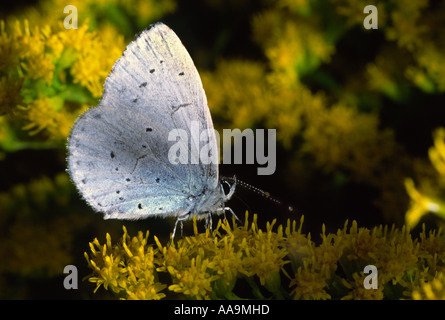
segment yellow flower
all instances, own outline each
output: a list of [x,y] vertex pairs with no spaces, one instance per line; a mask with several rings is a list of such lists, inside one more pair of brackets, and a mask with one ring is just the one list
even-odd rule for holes
[[182,293],[191,298],[200,300],[203,299],[209,299],[212,290],[211,287],[211,282],[215,280],[218,277],[211,275],[214,264],[207,259],[202,260],[201,256],[199,254],[196,258],[192,258],[190,264],[189,268],[181,270],[176,270],[170,273],[173,277],[173,284],[168,287],[168,289],[175,292]]
[[243,272],[243,264],[242,260],[243,252],[235,249],[233,242],[233,237],[224,236],[221,240],[215,240],[217,248],[212,259],[214,266],[214,270],[219,276],[218,282],[218,286],[217,290],[224,292],[228,290],[232,290],[238,276],[240,272]]
[[[121,243],[112,245],[110,235],[106,236],[106,244],[101,245],[97,239],[90,243],[91,255],[85,254],[90,267],[93,271],[89,281],[96,283],[96,290],[102,285],[125,299],[161,299],[168,294],[160,292],[166,288],[173,293],[179,294],[191,299],[237,299],[236,285],[241,277],[251,287],[253,296],[257,298],[269,298],[261,292],[259,286],[263,287],[277,299],[291,298],[296,299],[361,299],[404,298],[411,295],[414,287],[418,289],[420,284],[432,281],[435,274],[444,272],[445,242],[441,236],[441,231],[421,232],[419,240],[413,240],[408,228],[390,228],[381,226],[370,229],[359,228],[355,220],[349,228],[348,221],[335,233],[327,234],[324,225],[322,229],[321,242],[318,246],[301,233],[303,217],[297,230],[295,221],[288,221],[284,233],[280,224],[274,232],[276,221],[267,223],[265,232],[258,228],[257,215],[249,222],[247,213],[244,226],[238,226],[234,219],[231,227],[227,221],[219,222],[214,231],[214,242],[207,231],[200,234],[194,220],[194,234],[180,240],[169,246],[163,246],[155,235],[156,248],[148,243],[148,233],[139,232],[136,237],[130,237],[125,228]],[[378,272],[378,289],[365,289],[364,284],[364,274],[363,267],[368,264],[376,265]],[[158,279],[159,272],[170,276],[170,284],[160,283]],[[282,287],[287,280],[289,292]],[[403,290],[392,290],[395,285]],[[292,262],[292,269],[285,266]]]
[[[182,238],[184,239],[179,240],[177,244],[178,248],[184,248],[189,256],[193,256],[197,254],[201,254],[203,258],[210,256],[213,256],[217,248],[214,240],[210,234],[209,228],[206,228],[205,232],[201,233],[198,232],[197,221],[196,216],[193,219],[193,228],[194,232],[193,236],[189,236]],[[213,236],[216,237],[218,236],[218,231],[220,224],[218,223],[217,227],[213,231]]]
[[430,39],[426,41],[424,40],[422,45],[418,47],[415,57],[417,60],[419,67],[425,70],[428,77],[434,82],[437,87],[437,91],[442,92],[445,90],[445,79],[444,81],[445,67],[443,61],[445,58],[443,51],[440,47],[439,48],[433,39]]
[[121,56],[124,47],[123,42],[123,37],[114,30],[109,28],[99,35],[95,32],[89,31],[87,24],[75,29],[66,30],[59,33],[62,43],[67,47],[73,48],[77,53],[77,57],[70,71],[74,79],[74,83],[78,83],[86,88],[92,93],[93,97],[99,98],[103,92],[103,84],[113,65],[117,59]]
[[[316,108],[308,109],[307,114],[309,118],[308,126],[303,135],[305,139],[303,150],[313,155],[317,164],[327,170],[331,171],[335,168],[342,167],[351,170],[355,175],[356,180],[375,182],[376,178],[374,170],[380,166],[381,162],[393,152],[394,142],[392,135],[389,131],[380,132],[378,126],[378,119],[376,114],[366,114],[360,113],[353,108],[343,104],[338,104],[329,109],[327,107],[321,106]],[[367,146],[366,149],[362,149],[363,144]]]
[[389,233],[386,227],[382,238],[386,240],[384,246],[381,245],[381,247],[376,264],[379,269],[380,277],[383,283],[391,279],[393,285],[394,284],[398,283],[407,288],[411,286],[409,280],[405,279],[405,274],[417,269],[417,266],[419,258],[419,245],[413,241],[408,228],[404,226],[401,230],[392,227]]
[[422,68],[414,66],[408,66],[406,72],[406,77],[410,80],[418,87],[426,93],[432,94],[436,90],[434,82],[427,74],[425,70]]
[[110,287],[113,292],[119,293],[124,292],[127,299],[162,299],[166,294],[159,292],[166,288],[166,285],[158,282],[155,267],[154,251],[153,246],[147,246],[148,232],[144,235],[140,231],[137,237],[130,238],[125,227],[123,227],[124,232],[121,245],[112,245],[110,235],[106,234],[106,244],[101,245],[96,237],[90,244],[91,257],[86,253],[84,254],[91,269],[93,269],[93,275],[88,278],[90,282],[96,283],[95,293],[102,284],[106,290]]
[[256,62],[234,60],[236,61],[221,61],[217,64],[215,73],[202,73],[202,80],[213,116],[218,115],[231,122],[232,127],[242,129],[252,127],[257,121],[266,117],[270,108],[266,85],[262,80],[265,75],[264,66]]
[[435,130],[433,134],[434,140],[434,147],[429,148],[429,157],[431,162],[435,168],[439,173],[439,174],[445,178],[445,128],[440,128]]
[[143,232],[139,232],[137,237],[130,238],[125,227],[123,239],[127,239],[127,242],[123,241],[122,245],[127,257],[126,266],[121,269],[120,272],[127,275],[126,281],[122,281],[120,286],[126,289],[128,299],[137,300],[141,299],[146,300],[157,300],[165,297],[165,293],[159,293],[167,286],[158,282],[154,272],[155,267],[154,260],[154,251],[153,246],[147,246],[148,230],[144,237]]
[[366,228],[359,228],[357,222],[353,221],[351,227],[347,230],[348,223],[346,220],[343,230],[338,230],[334,240],[341,246],[348,260],[358,260],[369,261],[376,258],[378,255],[381,241],[378,235],[378,229],[374,229],[371,231]]
[[254,16],[253,23],[254,38],[263,48],[273,70],[283,76],[283,80],[281,84],[286,87],[298,82],[301,76],[314,69],[322,61],[328,61],[334,51],[334,47],[325,38],[325,34],[323,34],[316,24],[307,20],[295,16],[294,19],[282,19],[278,10],[269,10]]
[[445,273],[438,273],[434,279],[430,282],[425,282],[421,284],[419,288],[413,290],[412,297],[415,300],[445,300]]
[[[23,45],[23,41],[19,41],[24,38],[23,36],[19,21],[16,21],[15,25],[10,27],[14,30],[11,35],[10,33],[6,31],[6,24],[4,20],[0,20],[0,71],[3,71],[7,69],[16,67],[19,63],[21,57],[26,50]],[[27,30],[28,23],[25,19],[24,25]]]
[[120,256],[115,256],[111,253],[107,252],[112,250],[111,245],[111,237],[107,232],[107,243],[102,246],[96,237],[91,243],[90,241],[90,249],[93,255],[93,258],[100,258],[96,264],[96,260],[90,259],[87,253],[85,251],[84,255],[90,267],[97,275],[89,278],[90,282],[96,283],[96,288],[94,291],[95,293],[102,284],[106,290],[110,285],[110,289],[117,293],[121,290],[119,287],[117,279],[118,279],[119,272]]
[[445,264],[442,262],[445,261],[445,239],[442,233],[442,227],[437,230],[430,230],[427,234],[425,225],[422,225],[422,231],[419,236],[420,240],[419,247],[419,256],[423,259],[425,259],[425,265],[428,266],[426,274],[424,276],[426,280],[431,280],[430,276],[434,276],[438,272],[445,273]]
[[440,210],[440,206],[434,201],[429,197],[422,194],[415,188],[414,183],[411,179],[407,178],[405,181],[405,187],[410,198],[410,206],[406,214],[405,219],[407,226],[412,227],[416,225],[420,220],[423,216],[430,212],[437,212]]
[[378,281],[378,285],[377,289],[366,289],[364,286],[364,281],[365,277],[363,272],[358,273],[354,273],[352,276],[353,280],[349,281],[342,279],[342,284],[350,290],[348,294],[341,299],[344,300],[351,300],[349,299],[358,300],[382,300],[384,296],[383,290],[384,286],[381,283],[380,277]]
[[28,75],[30,79],[38,79],[42,78],[49,84],[51,83],[55,67],[53,64],[53,57],[48,54],[40,54],[38,55],[30,56],[28,60],[22,64],[24,70]]
[[45,52],[45,40],[42,35],[42,31],[39,27],[35,26],[33,30],[30,30],[28,20],[23,21],[23,30],[20,22],[16,20],[15,24],[10,26],[10,35],[8,35],[4,21],[0,22],[0,52],[4,52],[3,60],[0,64],[0,70],[8,68],[12,68],[18,65],[20,60],[26,75],[31,79],[44,79],[48,84],[51,83],[54,67],[51,55]]
[[268,222],[266,226],[266,233],[259,229],[256,223],[252,223],[251,229],[253,233],[252,237],[248,240],[244,239],[240,246],[243,250],[246,256],[243,260],[245,265],[246,274],[250,276],[255,275],[259,277],[261,285],[265,285],[268,279],[274,279],[275,276],[288,261],[285,261],[284,258],[287,254],[286,250],[284,246],[283,229],[281,225],[278,228],[277,232],[273,232],[272,229],[276,222],[276,218],[270,223]]
[[335,241],[338,236],[331,234],[326,235],[326,229],[323,223],[322,230],[322,243],[318,246],[313,249],[313,254],[314,270],[324,270],[327,272],[335,272],[337,269],[337,265],[338,261],[343,253],[344,248],[344,244],[339,241]]
[[[395,72],[396,68],[392,65],[392,61],[389,61],[385,56],[381,55],[376,58],[375,62],[368,64],[366,68],[366,76],[368,79],[368,85],[371,90],[380,91],[392,98],[396,100],[400,98],[401,94],[400,89],[396,80],[393,74]],[[398,54],[395,49],[393,54]]]
[[296,221],[291,222],[288,218],[287,224],[285,230],[286,240],[285,245],[287,253],[289,258],[292,263],[292,267],[296,269],[303,264],[303,259],[308,257],[313,254],[313,245],[314,245],[310,239],[310,235],[305,235],[301,233],[304,220],[304,216],[302,216],[300,220],[300,225],[298,230],[296,230]]
[[[8,121],[15,122],[13,128],[18,128],[17,122],[25,123],[21,127],[32,135],[42,132],[39,136],[29,139],[33,142],[39,139],[50,141],[62,141],[66,139],[73,122],[85,104],[94,105],[94,99],[102,95],[104,82],[114,63],[122,53],[124,46],[124,40],[117,30],[109,27],[104,29],[99,33],[90,30],[86,24],[80,24],[78,29],[65,30],[62,18],[58,23],[44,24],[30,23],[26,20],[18,20],[0,21],[0,114],[6,114],[12,116]],[[12,131],[10,134],[11,140],[23,139],[23,135]]]
[[425,214],[429,213],[433,213],[442,218],[445,218],[445,204],[440,195],[442,191],[445,181],[445,128],[440,128],[435,130],[433,134],[434,140],[434,146],[429,149],[429,157],[432,164],[439,174],[436,180],[436,191],[429,186],[430,182],[424,183],[425,186],[422,191],[417,190],[412,179],[409,178],[405,179],[405,187],[410,199],[410,206],[405,216],[405,220],[408,226],[412,227],[416,225]]
[[326,279],[326,270],[315,271],[313,262],[311,267],[308,260],[303,261],[303,266],[300,266],[294,276],[290,282],[289,287],[295,287],[290,293],[293,298],[297,300],[322,300],[329,299],[332,297],[324,290],[327,286]]
[[424,0],[416,1],[411,1],[408,5],[399,0],[394,0],[395,10],[393,10],[391,16],[394,27],[388,28],[387,33],[388,37],[392,40],[397,40],[398,45],[401,47],[405,47],[410,50],[422,45],[425,33],[428,32],[428,27],[419,21],[421,14],[421,10],[428,6],[428,1]]
[[51,98],[43,97],[43,98],[35,100],[30,103],[21,109],[26,111],[26,115],[29,123],[22,128],[26,130],[31,130],[29,134],[33,135],[45,130],[52,139],[59,139],[67,136],[71,127],[72,121],[72,116],[62,112],[58,112],[61,102],[58,97]]

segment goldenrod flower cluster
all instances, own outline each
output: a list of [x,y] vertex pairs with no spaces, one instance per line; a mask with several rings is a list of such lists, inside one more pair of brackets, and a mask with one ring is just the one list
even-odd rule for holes
[[[96,105],[103,92],[103,84],[113,65],[125,49],[124,30],[130,37],[134,36],[127,20],[134,16],[134,22],[142,25],[141,30],[165,13],[175,10],[175,3],[170,0],[165,0],[160,3],[152,1],[139,1],[131,4],[125,1],[66,1],[62,0],[52,1],[48,0],[39,2],[38,10],[27,9],[22,13],[23,19],[11,18],[0,21],[0,112],[2,128],[0,135],[1,150],[12,151],[29,148],[39,148],[59,145],[64,142],[74,121],[86,108]],[[65,29],[64,20],[68,14],[63,12],[66,5],[76,6],[78,16],[78,29]],[[98,23],[98,12],[105,12],[109,23]],[[120,27],[116,28],[110,21],[115,21]]]
[[18,183],[9,190],[0,193],[1,212],[0,217],[0,229],[2,237],[0,243],[0,255],[4,258],[0,266],[0,298],[15,297],[6,295],[12,293],[6,282],[1,281],[9,275],[19,275],[23,277],[39,277],[58,276],[65,265],[70,264],[73,258],[71,249],[75,234],[84,229],[89,220],[79,215],[77,211],[72,212],[62,211],[65,207],[73,205],[72,198],[75,193],[71,186],[71,182],[66,174],[61,173],[52,179],[46,176],[31,180],[28,184]]
[[416,300],[445,300],[445,276],[442,272],[430,282],[422,283],[421,287],[413,291],[413,298]]
[[[46,26],[31,26],[27,19],[22,22],[17,20],[12,23],[0,22],[0,82],[9,84],[1,87],[0,92],[0,111],[2,115],[7,115],[7,124],[13,128],[17,126],[23,130],[28,130],[31,136],[43,132],[45,139],[60,141],[66,138],[73,122],[80,112],[87,107],[86,103],[100,97],[102,93],[103,83],[112,65],[120,55],[124,46],[123,38],[114,32],[104,33],[101,37],[109,37],[100,42],[98,34],[89,30],[87,25],[82,25],[76,30],[72,29],[68,30],[64,29],[62,23],[54,27]],[[3,146],[5,149],[19,147],[7,140],[11,144]],[[68,108],[70,103],[73,109]]]
[[421,187],[422,191],[419,191],[415,186],[414,181],[410,178],[405,179],[405,186],[410,198],[410,206],[406,214],[406,224],[411,227],[416,225],[421,219],[423,217],[429,213],[434,214],[444,220],[445,218],[445,199],[443,196],[443,192],[445,189],[445,128],[439,128],[434,131],[434,146],[430,147],[429,152],[429,158],[436,172],[434,179],[423,179]]
[[[302,234],[303,217],[297,230],[297,221],[288,221],[286,226],[277,225],[275,220],[267,224],[265,230],[259,229],[256,214],[250,223],[247,213],[244,225],[240,226],[233,220],[232,226],[225,220],[220,220],[212,238],[208,229],[203,233],[199,233],[194,219],[194,236],[187,236],[170,245],[163,245],[155,235],[153,244],[149,244],[148,231],[131,238],[125,227],[122,239],[113,245],[110,235],[106,235],[106,243],[101,244],[96,237],[90,244],[90,252],[84,254],[93,273],[87,279],[96,284],[96,292],[101,285],[123,299],[155,299],[184,297],[190,299],[239,299],[243,298],[272,299],[403,299],[417,298],[426,291],[427,298],[440,298],[439,292],[435,297],[430,290],[442,291],[445,257],[445,240],[440,232],[422,232],[418,239],[414,239],[407,228],[398,229],[381,226],[371,229],[359,228],[355,220],[350,226],[347,221],[343,228],[332,234],[326,234],[324,225],[320,245],[315,244],[309,235]],[[366,265],[374,265],[378,271],[377,288],[366,289],[364,269]],[[243,283],[251,292],[246,296],[242,296],[237,292]]]

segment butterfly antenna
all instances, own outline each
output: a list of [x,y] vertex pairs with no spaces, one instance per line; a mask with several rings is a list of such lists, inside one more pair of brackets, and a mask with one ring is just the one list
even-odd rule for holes
[[[231,182],[235,182],[236,180],[236,185],[242,187],[247,190],[251,191],[262,196],[280,206],[285,206],[285,204],[280,200],[276,198],[271,196],[270,193],[263,190],[247,183],[238,179],[234,176],[235,177],[224,177],[224,179]],[[287,208],[288,206],[287,210],[292,213],[294,210],[293,206],[288,205]]]

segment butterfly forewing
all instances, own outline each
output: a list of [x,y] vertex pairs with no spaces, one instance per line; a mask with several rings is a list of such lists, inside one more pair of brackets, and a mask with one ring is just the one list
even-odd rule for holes
[[[90,109],[80,117],[74,126],[69,139],[69,172],[76,185],[89,204],[95,209],[105,213],[105,218],[137,219],[157,214],[180,215],[187,213],[193,206],[192,196],[198,195],[204,190],[216,190],[218,183],[218,163],[193,162],[204,145],[212,145],[216,151],[216,143],[213,126],[206,98],[199,75],[190,56],[175,33],[164,24],[157,24],[141,33],[127,48],[122,56],[115,64],[105,83],[105,90],[99,106]],[[188,151],[188,163],[173,163],[169,157],[169,150],[176,141]],[[185,130],[188,140],[168,141],[169,135],[174,130]],[[197,127],[198,134],[190,132]]]

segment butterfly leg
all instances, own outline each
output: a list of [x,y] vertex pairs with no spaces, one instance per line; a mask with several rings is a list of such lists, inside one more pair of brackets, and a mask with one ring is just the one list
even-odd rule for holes
[[226,211],[229,211],[232,215],[237,221],[241,222],[241,221],[230,207],[224,207],[217,209],[216,213],[219,214],[223,213],[224,215],[224,219],[227,220],[226,213]]
[[241,221],[230,207],[225,207],[223,208],[224,212],[224,215],[226,211],[228,211],[234,216],[237,221],[241,222]]
[[176,231],[176,229],[179,221],[181,224],[181,233],[182,235],[183,221],[188,219],[190,216],[190,212],[187,212],[187,213],[183,215],[178,217],[175,223],[175,225],[172,233],[170,247],[173,243],[175,235]]
[[208,228],[211,236],[212,238],[213,243],[214,241],[214,239],[212,225],[212,219],[211,212],[208,212],[208,216],[206,220],[206,228]]

